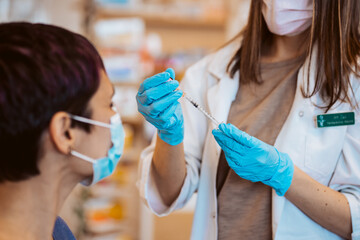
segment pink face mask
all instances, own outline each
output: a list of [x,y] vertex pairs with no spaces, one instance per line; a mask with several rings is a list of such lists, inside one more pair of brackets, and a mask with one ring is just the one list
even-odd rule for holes
[[267,24],[269,30],[273,33],[277,35],[284,36],[294,36],[299,34],[305,30],[311,25],[312,21],[313,9],[312,0],[263,0],[262,13]]

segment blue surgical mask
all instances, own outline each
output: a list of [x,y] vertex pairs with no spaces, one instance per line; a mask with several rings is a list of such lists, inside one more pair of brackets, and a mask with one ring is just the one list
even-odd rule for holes
[[115,114],[110,120],[110,124],[108,124],[90,119],[78,116],[71,115],[71,118],[78,121],[111,129],[111,139],[113,146],[109,150],[107,156],[99,159],[94,159],[73,150],[71,152],[72,155],[88,162],[92,163],[93,171],[93,175],[92,179],[83,180],[82,184],[86,186],[94,185],[101,180],[111,175],[114,171],[119,161],[122,154],[124,145],[125,135],[121,120],[119,114]]

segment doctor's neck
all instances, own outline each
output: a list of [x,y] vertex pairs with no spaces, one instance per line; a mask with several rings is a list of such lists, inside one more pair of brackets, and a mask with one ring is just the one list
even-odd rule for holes
[[306,53],[309,45],[310,39],[310,29],[309,29],[295,36],[285,36],[273,35],[271,41],[266,42],[262,48],[261,62],[268,63],[284,61],[298,57]]
[[0,210],[1,214],[0,221],[0,240],[10,239],[15,240],[36,240],[48,240],[52,239],[52,234],[55,221],[67,197],[79,181],[65,170],[66,168],[55,162],[62,160],[58,159],[46,160],[40,159],[39,164],[40,175],[31,178],[27,180],[16,182],[8,182],[0,183]]

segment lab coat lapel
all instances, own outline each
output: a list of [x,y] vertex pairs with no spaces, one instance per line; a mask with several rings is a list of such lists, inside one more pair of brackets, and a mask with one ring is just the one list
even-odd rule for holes
[[[210,113],[220,122],[226,123],[232,102],[235,100],[236,96],[238,90],[239,82],[237,78],[231,79],[227,74],[222,76],[215,85],[212,86],[208,91],[207,96],[208,108]],[[215,143],[215,138],[214,141],[214,147],[219,157],[221,150],[219,145]]]
[[219,51],[215,54],[214,58],[210,64],[209,63],[208,71],[210,75],[209,77],[213,80],[212,86],[210,86],[208,92],[207,91],[208,108],[210,112],[218,121],[226,123],[232,101],[235,100],[236,95],[238,90],[239,83],[238,78],[239,80],[237,73],[233,79],[232,79],[227,72],[227,67],[234,53],[239,48],[240,44],[238,41],[234,41],[227,46],[223,51]]
[[208,105],[210,112],[218,121],[226,123],[229,112],[231,105],[231,103],[235,100],[238,88],[239,82],[238,80],[232,79],[229,77],[223,77],[219,82],[210,88],[207,95]]

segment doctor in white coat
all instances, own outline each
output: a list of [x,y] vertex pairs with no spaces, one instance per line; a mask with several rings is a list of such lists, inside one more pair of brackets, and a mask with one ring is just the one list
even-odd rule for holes
[[[189,68],[179,88],[174,73],[171,69],[145,80],[137,95],[138,109],[158,130],[151,145],[142,153],[140,165],[140,178],[138,182],[141,195],[155,214],[164,216],[184,206],[194,193],[198,194],[192,234],[192,239],[244,239],[241,232],[229,237],[220,233],[220,205],[235,209],[234,201],[242,202],[246,198],[235,195],[226,202],[220,202],[216,186],[219,163],[222,154],[238,179],[272,189],[269,209],[271,234],[266,238],[275,239],[360,239],[360,125],[356,120],[359,114],[360,83],[358,58],[360,54],[359,18],[360,2],[356,0],[252,0],[248,26],[234,41]],[[179,100],[185,91],[222,123],[228,122],[230,114],[237,116],[231,107],[235,104],[248,104],[247,100],[236,102],[241,90],[252,83],[258,87],[257,96],[262,100],[268,97],[260,94],[267,84],[266,79],[262,79],[264,69],[262,64],[276,64],[280,62],[293,62],[299,58],[300,63],[295,75],[294,93],[288,111],[272,145],[250,136],[231,124],[216,126],[190,104]],[[253,232],[261,232],[266,226],[260,222],[251,225]],[[266,125],[260,132],[267,131],[274,126]],[[233,216],[234,222],[246,215]],[[236,232],[236,225],[226,230]],[[270,67],[270,71],[279,71]],[[275,84],[272,89],[280,87]]]

